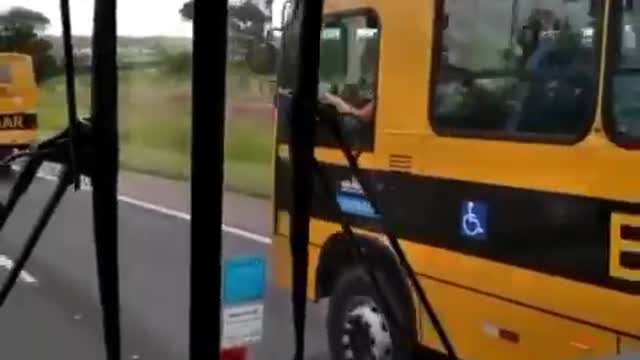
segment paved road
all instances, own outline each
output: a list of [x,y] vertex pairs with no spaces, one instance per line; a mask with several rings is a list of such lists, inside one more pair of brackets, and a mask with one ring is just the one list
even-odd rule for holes
[[[5,307],[0,310],[0,358],[5,359],[103,359],[92,234],[91,201],[89,192],[69,193],[47,229],[26,271],[36,279],[23,279]],[[189,224],[187,220],[120,202],[121,276],[125,359],[186,359],[188,343],[188,290]],[[250,359],[286,359],[292,352],[292,332],[288,292],[270,285],[266,302],[265,334],[264,342],[252,348]],[[3,255],[14,258],[32,223],[54,185],[50,181],[38,180],[10,220],[0,237],[0,261]],[[267,232],[269,213],[255,208],[268,206],[255,200],[230,195],[226,202],[226,221],[235,224],[248,224],[249,230]],[[308,359],[328,359],[324,331],[324,304],[309,304]],[[269,245],[226,233],[224,240],[225,255],[265,253],[268,257]],[[148,193],[153,187],[130,181],[123,186],[129,193],[137,191],[142,199],[151,198],[162,202],[162,195]],[[5,196],[10,184],[0,182],[0,195]],[[168,194],[167,201],[187,203],[185,199],[170,199],[174,194]],[[6,275],[7,269],[0,266],[0,278]]]

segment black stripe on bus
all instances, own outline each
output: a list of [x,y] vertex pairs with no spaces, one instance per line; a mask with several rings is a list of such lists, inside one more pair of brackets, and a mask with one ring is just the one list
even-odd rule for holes
[[[400,238],[547,274],[632,294],[640,294],[640,283],[612,278],[609,274],[609,237],[610,215],[613,211],[640,212],[637,205],[581,196],[421,176],[396,172],[370,170],[365,173],[375,179],[381,209],[386,222],[395,234]],[[486,240],[473,240],[463,235],[461,223],[463,211],[463,205],[467,200],[487,205]],[[342,216],[335,211],[335,199],[321,192],[322,186],[315,184],[313,195],[312,217],[338,223]],[[290,206],[289,175],[288,165],[279,158],[276,165],[276,209],[285,210]],[[344,166],[321,164],[334,182],[333,186],[339,186],[340,182],[351,179],[351,171]],[[346,215],[352,225],[376,232],[381,231],[378,219],[366,216]]]

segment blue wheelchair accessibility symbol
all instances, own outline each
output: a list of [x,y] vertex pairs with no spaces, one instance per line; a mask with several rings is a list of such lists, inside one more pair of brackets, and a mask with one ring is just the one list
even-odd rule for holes
[[462,208],[461,229],[462,235],[471,239],[486,240],[487,236],[487,205],[483,203],[471,201],[465,201]]

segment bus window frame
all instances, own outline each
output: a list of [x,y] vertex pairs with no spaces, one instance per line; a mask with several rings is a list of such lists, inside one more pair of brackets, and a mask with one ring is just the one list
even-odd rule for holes
[[604,72],[604,79],[602,99],[602,122],[603,130],[607,138],[618,147],[629,150],[636,150],[640,149],[640,136],[623,136],[616,131],[617,120],[614,110],[614,78],[616,74],[619,61],[620,52],[618,50],[621,45],[620,32],[624,13],[621,1],[616,0],[608,2],[609,12],[607,27],[606,51],[608,55],[605,63]]
[[431,68],[429,72],[430,78],[428,82],[429,90],[429,102],[427,111],[429,125],[434,134],[438,137],[469,139],[490,140],[519,143],[530,143],[564,145],[570,146],[579,144],[586,139],[591,132],[597,118],[598,104],[598,99],[601,95],[600,91],[602,60],[603,51],[609,50],[604,47],[603,35],[606,7],[609,1],[602,1],[593,39],[594,51],[597,49],[594,60],[595,96],[590,112],[590,117],[576,133],[570,135],[517,132],[509,133],[502,131],[464,129],[444,127],[437,124],[434,105],[435,91],[438,82],[444,38],[445,25],[449,20],[449,16],[445,12],[445,0],[435,0],[434,5],[434,16],[432,38]]

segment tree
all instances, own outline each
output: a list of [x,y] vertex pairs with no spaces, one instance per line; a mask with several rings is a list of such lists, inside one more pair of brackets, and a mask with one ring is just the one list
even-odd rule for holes
[[[229,25],[232,30],[244,34],[256,37],[261,38],[264,32],[265,23],[269,20],[269,16],[262,11],[257,5],[250,1],[245,1],[238,5],[229,5]],[[183,19],[189,21],[193,20],[194,13],[193,4],[193,0],[185,2],[179,12]],[[267,2],[267,6],[270,7],[272,0]]]
[[190,0],[185,3],[182,7],[179,12],[183,19],[190,21],[193,20],[193,0]]
[[44,30],[50,23],[50,20],[42,13],[22,7],[14,7],[0,15],[0,27],[29,27],[35,30],[40,31]]
[[30,55],[33,60],[37,80],[41,81],[56,74],[59,70],[58,65],[55,59],[51,54],[52,47],[51,43],[40,34],[50,24],[50,20],[43,14],[32,10],[20,7],[14,7],[3,13],[0,13],[0,52],[16,52]]
[[[229,18],[238,17],[250,21],[252,20],[265,21],[268,17],[260,8],[250,1],[245,1],[239,5],[230,5],[229,10]],[[185,2],[179,12],[182,17],[187,21],[193,20],[193,0]],[[266,3],[267,10],[271,8],[274,0],[267,0]]]
[[[252,1],[244,0],[242,3],[229,6],[229,19],[228,23],[229,31],[229,54],[242,54],[249,67],[261,73],[272,68],[275,56],[268,56],[267,51],[274,52],[266,48],[268,45],[265,36],[265,27],[271,17]],[[192,21],[194,15],[193,0],[185,2],[179,12],[181,17],[187,21]],[[271,8],[272,0],[267,0],[266,4],[267,8]]]
[[229,8],[229,15],[230,19],[242,22],[265,22],[269,17],[256,5],[252,2],[248,1],[245,1],[239,5],[231,5]]

